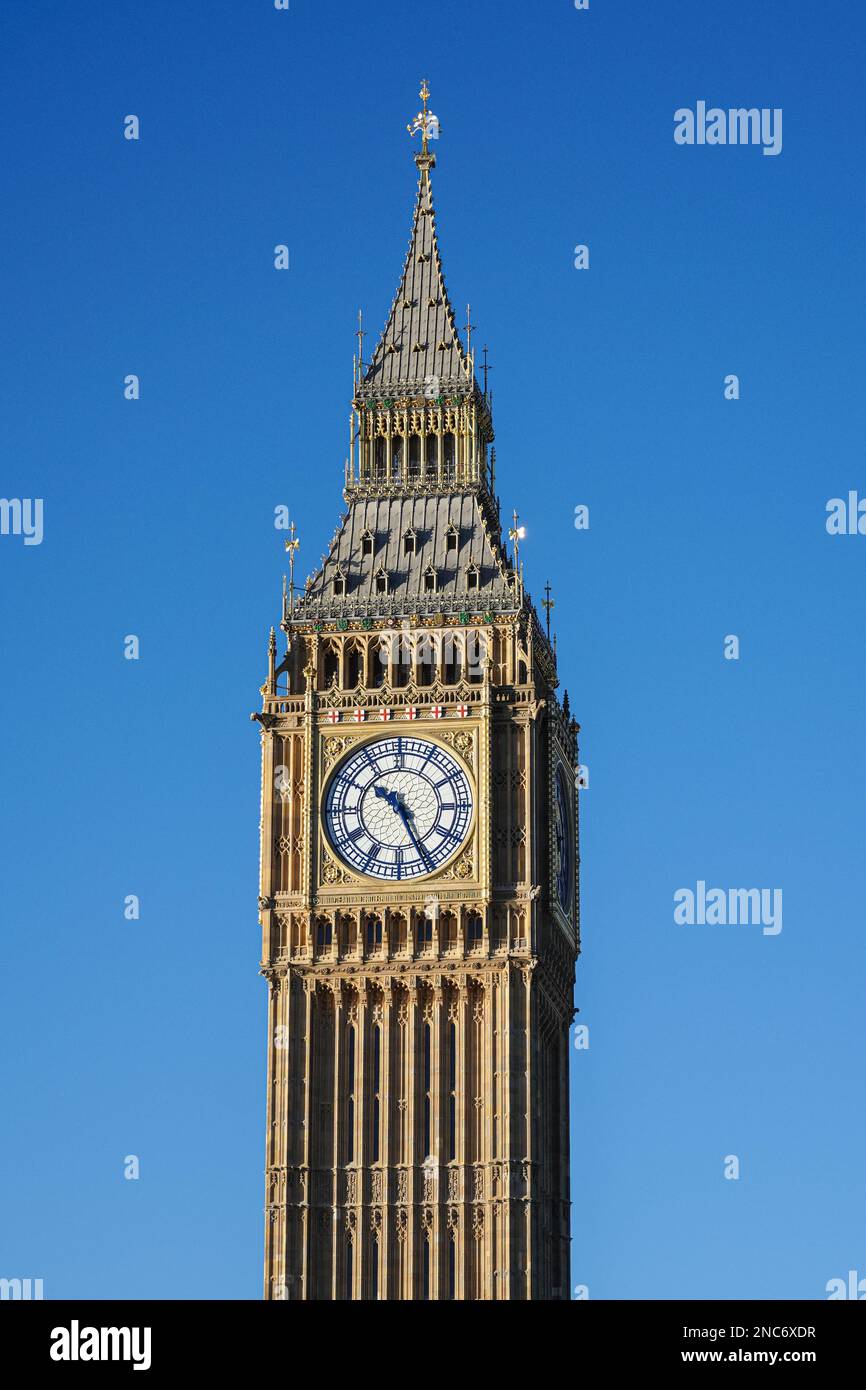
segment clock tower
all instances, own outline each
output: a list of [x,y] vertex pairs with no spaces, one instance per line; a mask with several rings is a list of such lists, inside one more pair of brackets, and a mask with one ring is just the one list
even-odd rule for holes
[[423,108],[409,130],[422,135],[411,237],[396,295],[379,341],[367,358],[360,327],[341,518],[320,568],[295,591],[295,532],[288,543],[292,579],[283,596],[284,656],[271,632],[261,714],[262,772],[260,898],[263,973],[269,984],[267,1086],[265,1298],[300,1300],[563,1300],[569,1298],[569,1030],[578,935],[577,726],[558,697],[557,652],[540,620],[524,582],[517,514],[504,541],[496,485],[491,396],[476,378],[470,316],[461,336],[444,283],[431,189],[437,123],[423,85]]

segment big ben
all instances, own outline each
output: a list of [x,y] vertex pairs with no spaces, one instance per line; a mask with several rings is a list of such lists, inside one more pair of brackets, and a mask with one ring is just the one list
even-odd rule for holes
[[386,325],[368,355],[359,331],[341,518],[321,565],[302,586],[294,583],[295,533],[287,543],[292,577],[283,594],[284,655],[271,631],[261,713],[262,773],[260,888],[262,972],[269,984],[264,1297],[293,1300],[561,1300],[569,1298],[569,1043],[575,963],[579,948],[577,725],[558,695],[557,654],[549,633],[524,583],[519,516],[500,521],[490,392],[477,380],[471,322],[459,328],[443,278],[431,183],[438,123],[422,85],[423,108],[410,128],[419,137],[417,189],[408,251]]

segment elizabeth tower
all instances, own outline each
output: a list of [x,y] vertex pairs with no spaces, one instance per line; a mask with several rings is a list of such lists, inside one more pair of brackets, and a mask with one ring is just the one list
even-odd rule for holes
[[[569,1298],[569,1031],[578,940],[577,726],[558,697],[557,660],[549,633],[550,603],[543,625],[524,585],[516,513],[503,540],[496,486],[491,396],[476,379],[470,322],[460,335],[444,281],[432,200],[430,140],[439,133],[422,86],[418,183],[408,252],[385,329],[368,357],[359,328],[342,516],[320,568],[295,592],[295,533],[287,544],[293,576],[283,600],[284,656],[271,630],[262,713],[261,881],[262,971],[269,984],[267,1090],[265,1298],[299,1300],[560,1300]],[[524,485],[538,497],[540,473],[526,466]]]

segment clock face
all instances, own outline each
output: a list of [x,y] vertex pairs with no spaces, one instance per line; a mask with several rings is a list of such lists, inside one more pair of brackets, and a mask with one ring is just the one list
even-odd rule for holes
[[374,878],[390,880],[410,879],[433,872],[451,858],[466,840],[473,809],[472,791],[467,776],[455,758],[443,748],[423,738],[397,736],[378,739],[361,746],[341,763],[327,788],[324,811],[325,825],[334,849],[351,869]]
[[571,825],[568,810],[568,791],[562,767],[557,765],[555,781],[555,801],[556,869],[556,891],[559,902],[565,912],[569,912],[571,893]]

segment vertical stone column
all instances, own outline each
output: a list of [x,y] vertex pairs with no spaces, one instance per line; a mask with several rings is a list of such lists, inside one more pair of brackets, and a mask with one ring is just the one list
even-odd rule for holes
[[444,1187],[445,1103],[445,1065],[444,1050],[446,1030],[445,1009],[445,994],[441,975],[433,978],[432,997],[431,1045],[431,1124],[430,1151],[425,1160],[428,1166],[425,1175],[425,1202],[432,1213],[430,1273],[430,1300],[434,1301],[440,1299],[443,1276],[444,1214],[444,1199],[448,1188]]
[[397,1116],[394,1092],[400,1080],[395,1074],[397,1061],[395,1043],[395,1036],[398,1026],[396,1001],[394,997],[394,981],[389,978],[385,982],[383,1000],[382,1087],[380,1153],[382,1165],[382,1264],[380,1278],[381,1298],[388,1299],[392,1298],[393,1280],[391,1271],[397,1256],[394,1214],[394,1200],[396,1193],[395,1166],[397,1161],[395,1127]]
[[[274,882],[274,732],[261,728],[261,741],[262,767],[260,802],[261,837],[260,842],[260,901],[273,902],[273,894],[277,886]],[[270,906],[261,910],[262,936],[262,962],[269,963],[271,952],[272,910]]]
[[264,1299],[271,1299],[274,1295],[274,1284],[285,1279],[285,1251],[283,1211],[279,1211],[276,1206],[275,1171],[278,1161],[277,1131],[280,1091],[278,1082],[279,1054],[275,1046],[276,1031],[279,1024],[281,984],[280,979],[273,971],[268,971],[268,1047],[266,1113],[266,1182]]
[[469,1000],[466,975],[461,973],[456,986],[455,1001],[457,1044],[456,1069],[456,1118],[455,1153],[457,1180],[456,1204],[459,1215],[455,1287],[455,1300],[466,1300],[471,1296],[470,1281],[471,1200],[471,1168],[467,1129],[468,1121],[469,1088],[467,1039]]
[[522,1266],[525,1271],[516,1282],[516,1296],[522,1299],[530,1299],[534,1282],[533,1271],[535,1253],[533,1235],[538,1229],[538,1220],[533,1221],[533,1214],[540,1217],[540,1164],[544,1156],[537,1151],[535,1141],[537,1126],[534,1120],[537,1101],[539,1113],[543,1103],[549,1103],[541,1088],[542,1079],[540,1050],[539,1023],[534,1018],[533,972],[535,961],[523,965],[520,978],[524,993],[524,1028],[526,1065],[524,1088],[525,1095],[524,1148],[525,1197],[523,1201],[521,1246],[523,1251]]
[[420,1294],[420,1212],[418,1182],[420,1142],[419,1133],[420,1123],[419,1115],[423,1098],[421,1094],[422,1078],[421,1072],[420,1037],[422,1024],[423,994],[417,977],[412,977],[408,983],[407,1092],[407,1143],[406,1147],[407,1189],[406,1281],[404,1287],[404,1299],[415,1299]]
[[301,1164],[300,1181],[297,1187],[300,1203],[297,1215],[297,1236],[300,1246],[300,1273],[301,1287],[297,1296],[304,1299],[310,1296],[310,1223],[308,1216],[311,1204],[311,1143],[313,1112],[314,1075],[313,1070],[314,1035],[316,1020],[316,983],[311,977],[305,981],[304,1066],[304,1080],[303,1103],[304,1124],[301,1149]]
[[559,1182],[557,1196],[558,1213],[557,1248],[559,1256],[558,1283],[560,1291],[557,1296],[564,1300],[569,1299],[571,1278],[569,1265],[570,1237],[569,1186],[570,1156],[568,1075],[569,1057],[569,1018],[566,1012],[561,1021],[559,1031],[559,1117],[560,1149]]
[[343,1235],[342,1224],[338,1217],[345,1194],[343,1135],[343,1096],[345,1081],[344,999],[341,984],[336,984],[333,989],[334,1001],[333,1115],[333,1158],[334,1166],[332,1196],[334,1218],[331,1224],[330,1240],[331,1244],[331,1299],[335,1302],[339,1297],[338,1287],[339,1273],[342,1263],[339,1242]]
[[366,978],[358,987],[355,1054],[354,1163],[356,1172],[355,1193],[355,1246],[353,1299],[366,1298],[367,1264],[367,1232],[364,1219],[366,1209],[364,1188],[369,1159],[366,1138],[368,1127],[369,1106],[368,1091],[369,1015]]
[[494,1207],[498,1194],[496,1187],[496,1175],[499,1171],[493,1140],[493,1094],[494,1076],[493,1061],[495,1048],[493,995],[491,977],[485,976],[484,985],[479,987],[478,1006],[481,1010],[481,1054],[479,1070],[479,1094],[481,1101],[480,1124],[484,1180],[485,1300],[498,1299],[500,1278],[497,1273],[499,1258],[495,1237]]

